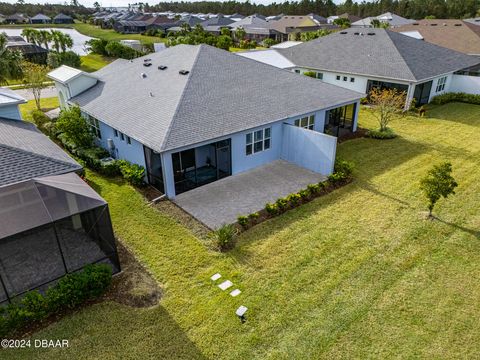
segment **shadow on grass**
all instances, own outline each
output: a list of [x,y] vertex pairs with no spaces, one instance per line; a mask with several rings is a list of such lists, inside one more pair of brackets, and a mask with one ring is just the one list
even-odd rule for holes
[[480,230],[478,229],[472,229],[461,226],[454,223],[448,222],[439,218],[434,216],[434,220],[438,221],[444,224],[454,228],[472,235],[479,240],[480,240]]

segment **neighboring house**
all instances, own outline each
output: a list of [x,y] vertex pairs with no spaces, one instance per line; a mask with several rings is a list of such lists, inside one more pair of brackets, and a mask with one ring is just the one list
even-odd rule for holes
[[276,31],[270,28],[270,24],[263,16],[259,17],[255,15],[251,15],[246,17],[243,19],[231,24],[229,27],[232,31],[235,37],[235,31],[239,28],[243,28],[245,32],[245,38],[251,40],[259,41],[263,41],[264,39],[271,38],[275,39],[280,34]]
[[3,118],[21,120],[21,115],[18,106],[23,103],[26,103],[26,100],[22,97],[18,95],[13,91],[7,88],[0,87],[0,117]]
[[2,14],[0,14],[0,24],[4,23],[6,19],[6,16]]
[[231,15],[228,17],[234,21],[239,21],[245,18],[246,17],[238,13],[235,13]]
[[[285,49],[274,49],[264,50],[270,52],[268,59],[272,65],[276,63],[288,65],[285,60],[296,65],[282,67],[298,72],[315,71],[318,78],[326,82],[367,94],[374,88],[393,88],[407,93],[406,107],[411,104],[412,99],[416,100],[416,105],[422,105],[428,103],[432,97],[449,91],[455,72],[480,64],[480,59],[384,29],[369,29],[363,32],[357,29],[348,29]],[[252,55],[240,53],[238,55],[262,60],[267,55]]]
[[10,24],[21,24],[30,22],[28,17],[23,15],[24,14],[15,13],[17,14],[10,15],[6,17],[5,22],[5,23]]
[[25,59],[31,62],[39,64],[46,64],[47,62],[48,50],[38,45],[26,42],[21,36],[7,36],[7,42],[6,47],[10,50],[16,50],[20,51]]
[[391,30],[410,36],[416,36],[416,33],[420,34],[421,38],[426,41],[440,46],[467,54],[480,56],[480,26],[475,25],[468,21],[449,19],[437,19],[433,20],[420,20],[408,25],[398,27]]
[[30,19],[31,23],[34,24],[45,24],[53,22],[51,21],[53,20],[49,17],[43,14],[39,13]]
[[377,20],[381,23],[388,24],[390,28],[395,28],[401,26],[410,24],[415,23],[415,20],[407,19],[393,13],[388,12],[375,17],[368,17],[351,23],[351,28],[369,28],[373,27],[372,20]]
[[299,33],[313,31],[318,30],[322,28],[331,28],[332,26],[327,24],[323,22],[323,18],[319,19],[320,18],[311,14],[305,16],[301,15],[299,16],[295,16],[287,15],[275,21],[271,21],[270,28],[278,33],[276,40],[280,42],[290,40],[295,40],[295,35]]
[[346,13],[344,13],[340,15],[330,16],[327,19],[327,23],[329,24],[333,24],[335,20],[341,18],[348,19],[350,22],[351,23],[361,20],[361,18],[355,15],[353,15]]
[[74,23],[74,21],[72,17],[64,14],[62,13],[60,13],[53,18],[53,23],[58,24],[69,24]]
[[122,20],[114,23],[113,27],[115,31],[125,34],[133,33],[133,34],[146,32],[147,28],[147,24],[145,21],[135,20]]
[[44,290],[65,274],[76,272],[88,264],[101,262],[111,265],[113,273],[120,271],[120,267],[107,203],[79,177],[74,173],[82,169],[80,165],[66,154],[62,149],[39,131],[33,124],[11,117],[9,112],[4,112],[2,104],[11,94],[0,88],[0,298],[0,304],[5,304],[33,289]]
[[148,182],[172,198],[178,194],[228,176],[252,169],[278,159],[286,160],[326,176],[332,172],[337,138],[323,134],[327,132],[334,133],[356,131],[359,102],[364,95],[241,57],[207,45],[178,45],[160,52],[132,60],[117,60],[91,75],[63,66],[48,74],[55,82],[62,104],[77,104],[95,132],[98,144],[109,150],[112,156],[142,165],[146,168]]
[[213,17],[212,17],[200,23],[205,30],[206,31],[215,34],[219,34],[222,28],[229,28],[231,24],[235,21],[224,16],[220,14]]

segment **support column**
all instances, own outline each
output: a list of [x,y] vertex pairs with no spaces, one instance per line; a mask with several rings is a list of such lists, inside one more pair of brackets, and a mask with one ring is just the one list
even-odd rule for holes
[[165,195],[170,199],[174,199],[176,194],[175,191],[174,175],[173,170],[172,154],[169,152],[161,154],[162,160],[162,169],[164,184]]

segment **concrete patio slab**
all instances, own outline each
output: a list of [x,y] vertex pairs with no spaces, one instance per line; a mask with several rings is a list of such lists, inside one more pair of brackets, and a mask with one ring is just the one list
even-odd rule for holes
[[236,222],[238,216],[252,213],[263,209],[266,203],[271,203],[282,197],[298,191],[310,184],[325,180],[324,176],[283,160],[277,160],[268,164],[236,175],[231,176],[209,184],[178,195],[175,199],[175,203],[211,229],[217,229],[223,225]]

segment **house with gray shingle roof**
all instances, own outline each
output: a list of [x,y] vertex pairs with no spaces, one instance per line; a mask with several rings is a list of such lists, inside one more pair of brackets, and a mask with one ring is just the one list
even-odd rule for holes
[[52,21],[53,20],[49,17],[43,14],[39,13],[31,18],[30,20],[32,24],[42,24],[51,23]]
[[72,17],[71,16],[60,13],[53,18],[53,23],[58,24],[67,24],[74,23],[74,21]]
[[[284,49],[268,49],[269,55],[258,53],[237,54],[260,60],[266,59],[272,64],[283,64],[283,68],[289,69],[301,73],[308,71],[315,71],[318,78],[324,82],[336,85],[359,92],[368,93],[374,88],[393,88],[407,93],[407,107],[414,98],[417,105],[427,104],[434,96],[448,92],[455,72],[480,64],[480,58],[467,55],[398,33],[383,29],[356,29],[352,28]],[[295,66],[288,66],[288,62],[293,63]]]
[[[66,98],[69,105],[77,104],[96,132],[98,144],[109,150],[113,157],[125,159],[145,167],[149,184],[155,186],[172,199],[177,194],[214,181],[249,170],[279,159],[286,160],[326,176],[332,172],[335,157],[336,137],[324,134],[339,128],[348,132],[356,131],[359,102],[364,94],[349,90],[264,64],[206,45],[179,45],[157,53],[131,60],[118,60],[92,74],[84,75],[97,79],[94,85],[86,86],[72,95],[68,93],[70,85],[69,76],[60,68],[49,74],[56,84],[60,98]],[[77,81],[83,76],[67,71]]]

